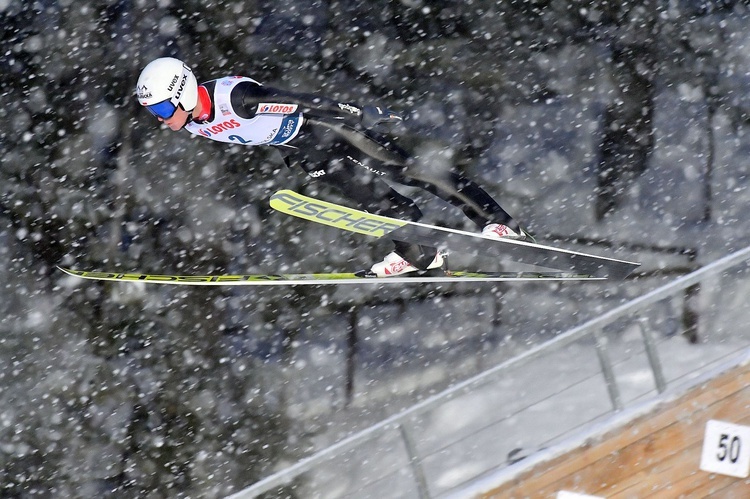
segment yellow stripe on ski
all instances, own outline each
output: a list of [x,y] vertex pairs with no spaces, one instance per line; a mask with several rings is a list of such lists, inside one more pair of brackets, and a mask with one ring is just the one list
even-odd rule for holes
[[582,274],[559,272],[480,272],[446,271],[445,276],[423,276],[417,275],[382,277],[371,277],[359,276],[354,273],[275,274],[228,274],[206,275],[171,275],[136,273],[87,271],[57,267],[63,272],[70,276],[96,281],[137,282],[148,284],[222,286],[228,285],[241,286],[268,285],[313,285],[346,284],[445,283],[455,282],[532,281],[582,281],[603,279]]
[[381,237],[409,223],[407,222],[373,214],[320,200],[306,197],[290,190],[280,190],[271,196],[270,203],[271,207],[280,212],[340,229],[375,237]]

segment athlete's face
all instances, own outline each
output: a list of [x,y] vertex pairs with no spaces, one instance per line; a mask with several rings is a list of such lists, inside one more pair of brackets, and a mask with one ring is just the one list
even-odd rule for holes
[[185,125],[187,121],[188,116],[188,112],[184,110],[178,105],[176,112],[169,118],[165,119],[157,117],[157,119],[167,125],[170,129],[174,131],[178,131],[182,129]]

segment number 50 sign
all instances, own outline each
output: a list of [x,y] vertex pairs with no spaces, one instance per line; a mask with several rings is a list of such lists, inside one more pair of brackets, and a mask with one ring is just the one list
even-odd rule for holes
[[742,478],[750,476],[750,427],[738,425],[716,420],[709,420],[706,425],[700,467],[704,471]]

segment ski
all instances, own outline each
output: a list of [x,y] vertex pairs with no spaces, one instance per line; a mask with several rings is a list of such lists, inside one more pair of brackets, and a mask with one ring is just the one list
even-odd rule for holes
[[203,275],[171,275],[134,273],[86,271],[57,267],[64,273],[78,278],[101,281],[138,282],[149,284],[221,286],[318,285],[357,284],[431,283],[435,283],[516,281],[577,281],[600,280],[604,278],[568,272],[477,272],[445,271],[444,275],[436,276],[417,275],[413,276],[375,277],[361,276],[355,273],[272,274],[225,274]]
[[407,241],[430,246],[445,248],[468,253],[507,258],[517,262],[551,269],[571,271],[601,278],[624,279],[641,264],[553,247],[530,242],[507,239],[492,239],[470,232],[415,222],[400,220],[374,214],[302,195],[290,190],[280,190],[270,197],[271,208],[286,214],[351,232],[379,238],[386,236],[390,239]]

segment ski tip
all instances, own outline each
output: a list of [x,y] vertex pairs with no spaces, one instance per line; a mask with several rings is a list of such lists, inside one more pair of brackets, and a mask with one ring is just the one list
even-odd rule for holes
[[59,265],[56,265],[56,268],[60,271],[68,275],[79,277],[78,276],[73,270],[63,267]]
[[629,277],[641,264],[633,262],[626,262],[622,261],[619,265],[602,266],[599,272],[595,273],[610,280],[617,281],[622,281]]

